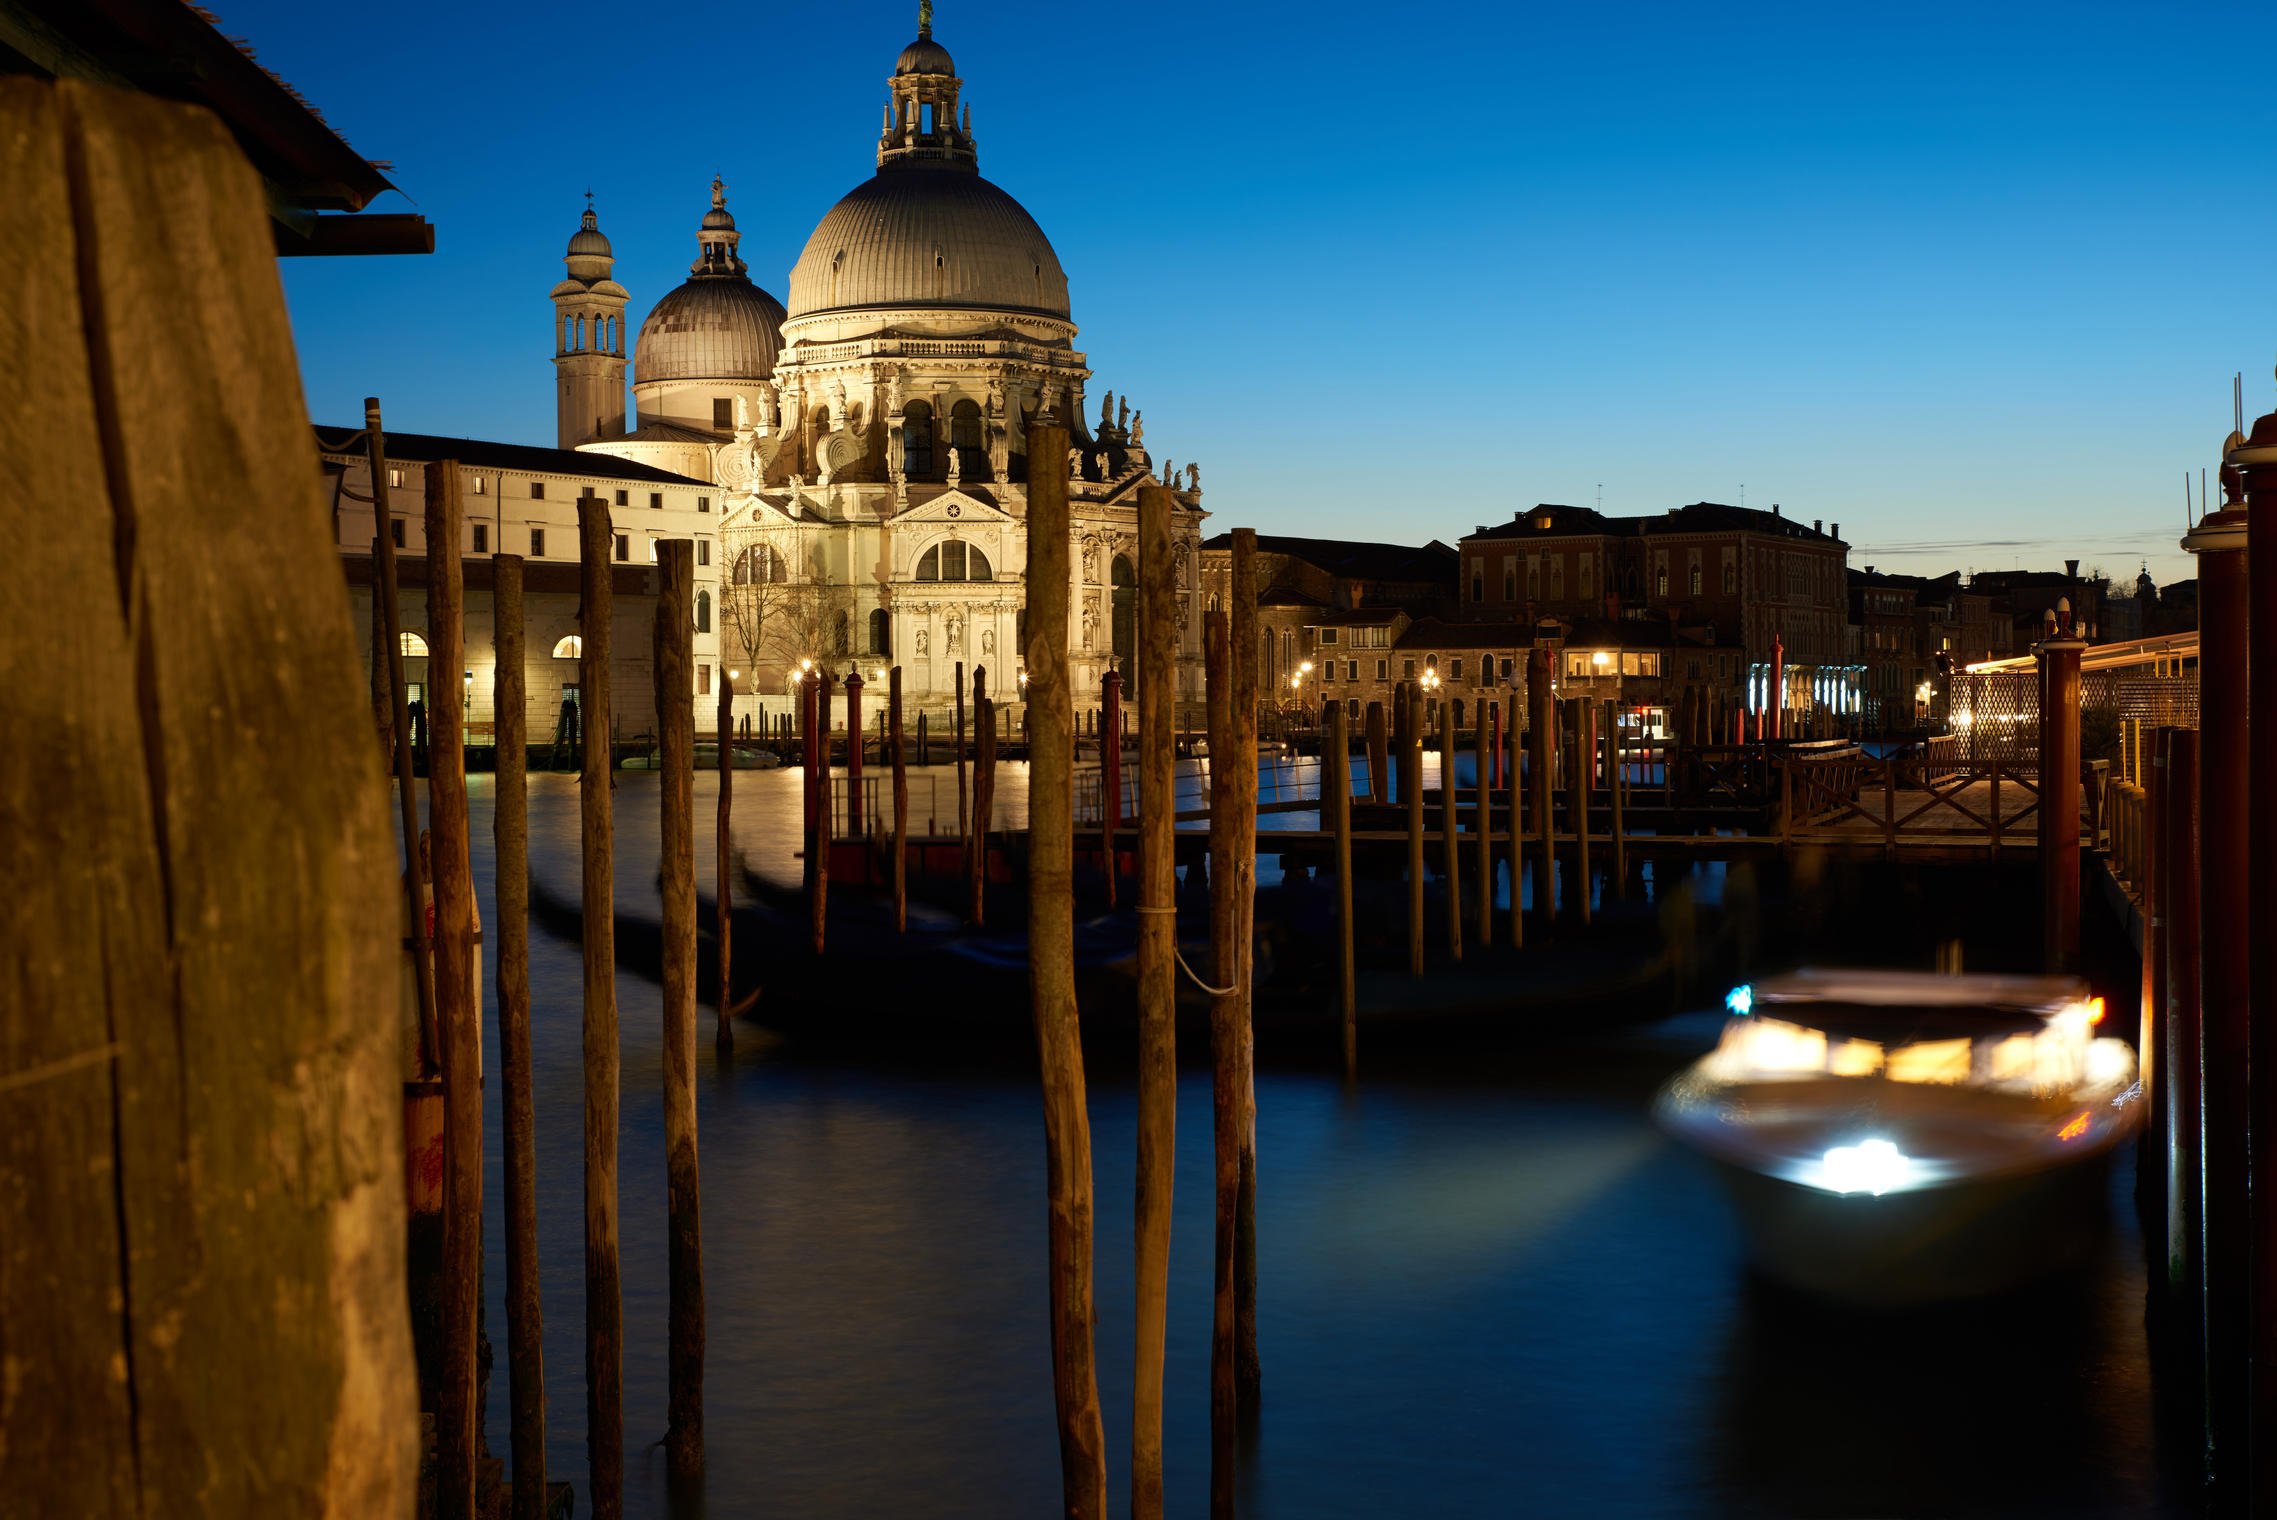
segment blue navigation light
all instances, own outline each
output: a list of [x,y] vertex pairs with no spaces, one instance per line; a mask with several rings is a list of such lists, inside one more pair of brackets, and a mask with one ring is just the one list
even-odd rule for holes
[[1746,1016],[1751,1013],[1753,997],[1751,985],[1741,984],[1730,991],[1726,999],[1727,1011],[1736,1016]]

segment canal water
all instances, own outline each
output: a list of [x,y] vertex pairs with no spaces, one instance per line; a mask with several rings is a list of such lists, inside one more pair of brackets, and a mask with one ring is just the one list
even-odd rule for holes
[[[1750,1278],[1730,1214],[1704,1164],[1659,1137],[1646,1116],[1654,1088],[1714,1040],[1712,1013],[1601,1031],[1576,1007],[1563,1037],[1529,1051],[1404,1053],[1357,1083],[1259,1051],[1258,1259],[1263,1411],[1241,1449],[1241,1512],[1255,1516],[2137,1516],[2180,1511],[2160,1473],[2141,1313],[2144,1280],[2124,1172],[2113,1180],[2113,1233],[2088,1272],[2015,1299],[1891,1318],[1842,1313],[1797,1301]],[[630,968],[618,975],[623,1054],[621,1161],[628,1515],[997,1517],[1054,1513],[1058,1484],[1045,1302],[1042,1115],[1029,1059],[934,1047],[879,1061],[808,1050],[744,1023],[733,1059],[718,1061],[700,1008],[699,1101],[708,1313],[707,1478],[699,1495],[668,1493],[665,1466],[665,1207],[658,988]],[[580,962],[577,944],[532,930],[533,1031],[550,1472],[586,1494],[582,1328]],[[1206,1052],[1183,1051],[1164,1442],[1170,1513],[1206,1514],[1211,1156]],[[1093,1074],[1099,1364],[1114,1514],[1128,1507],[1134,1096],[1125,1061],[1108,1059]],[[754,872],[794,882],[800,780],[781,771],[737,773],[738,837]],[[656,915],[657,778],[626,771],[617,794],[617,902],[624,913]],[[507,1454],[500,1143],[494,1083],[488,1125],[486,1324],[498,1357],[487,1400],[490,1450]],[[576,778],[530,777],[533,872],[565,899],[578,893]],[[473,843],[485,925],[494,925],[491,777],[473,776]],[[709,895],[714,776],[696,780],[699,889]],[[863,1018],[860,966],[847,966],[844,1017]],[[1019,809],[1017,767],[998,793]]]

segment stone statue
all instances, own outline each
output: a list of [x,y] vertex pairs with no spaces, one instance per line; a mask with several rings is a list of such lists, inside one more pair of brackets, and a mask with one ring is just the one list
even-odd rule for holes
[[1173,462],[1166,461],[1161,477],[1164,484],[1173,490],[1178,489],[1178,472]]
[[1132,426],[1131,441],[1134,445],[1143,444],[1143,411],[1135,411],[1132,417]]
[[1103,396],[1099,427],[1103,431],[1113,427],[1114,396],[1110,389]]
[[1127,397],[1121,402],[1119,410],[1118,431],[1127,430],[1130,417],[1130,406]]
[[1109,479],[1109,455],[1103,451],[1096,456],[1100,476],[1100,480],[1104,482]]
[[959,486],[961,481],[961,449],[952,444],[947,451],[947,461],[945,479],[945,484],[953,488]]
[[1199,491],[1199,473],[1198,464],[1189,464],[1188,469],[1189,483],[1188,487],[1189,491]]
[[745,397],[739,395],[734,398],[733,406],[734,426],[739,433],[751,427],[749,405]]
[[847,410],[847,399],[843,380],[832,380],[828,394],[831,425],[834,431],[844,428]]
[[984,629],[981,636],[981,654],[986,655],[994,655],[996,643],[994,630]]
[[1080,482],[1082,478],[1083,455],[1081,450],[1071,447],[1068,451],[1068,462],[1069,478],[1071,482]]
[[1005,403],[1005,389],[1001,378],[995,378],[990,381],[987,403],[987,415],[994,417],[1003,415]]
[[952,611],[945,623],[947,653],[954,654],[960,652],[962,647],[962,617]]
[[927,631],[921,628],[915,632],[915,654],[919,657],[926,657],[929,653],[929,635]]
[[904,399],[902,385],[902,371],[899,365],[888,366],[887,385],[887,410],[890,415],[900,416],[904,409]]
[[1094,649],[1097,621],[1096,606],[1087,602],[1081,615],[1081,647],[1086,653]]

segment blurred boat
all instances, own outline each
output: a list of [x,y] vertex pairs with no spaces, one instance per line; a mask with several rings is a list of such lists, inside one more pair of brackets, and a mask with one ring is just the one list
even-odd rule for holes
[[2096,1034],[2103,1005],[2078,978],[1806,971],[1733,991],[1720,1044],[1658,1094],[1654,1115],[1665,1131],[1712,1157],[1725,1177],[1756,1262],[1770,1276],[1811,1292],[1862,1304],[1896,1306],[1996,1292],[2074,1262],[2100,1231],[2106,1211],[2109,1157],[2144,1119],[2135,1054],[2124,1041]]

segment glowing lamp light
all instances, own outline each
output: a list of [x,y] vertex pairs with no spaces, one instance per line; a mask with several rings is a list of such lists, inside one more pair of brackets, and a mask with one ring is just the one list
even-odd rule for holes
[[2105,1019],[2107,1011],[2105,999],[2099,996],[2090,998],[2088,1002],[2089,1020],[2090,1024],[2100,1024]]
[[1733,1015],[1744,1017],[1750,1015],[1752,1008],[1752,987],[1748,984],[1740,984],[1728,993],[1725,1002],[1727,1010]]
[[1887,1139],[1869,1139],[1857,1145],[1830,1149],[1822,1160],[1821,1185],[1831,1191],[1844,1194],[1867,1193],[1877,1196],[1904,1186],[1912,1179],[1915,1163]]
[[2066,1142],[2077,1139],[2087,1132],[2089,1125],[2089,1114],[2083,1111],[2058,1131],[2057,1140]]
[[1601,667],[1609,664],[1610,660],[1608,652],[1604,651],[1596,651],[1592,657],[1594,664]]

